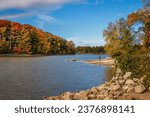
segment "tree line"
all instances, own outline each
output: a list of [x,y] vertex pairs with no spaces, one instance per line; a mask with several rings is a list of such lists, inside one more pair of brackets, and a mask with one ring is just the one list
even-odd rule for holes
[[88,46],[79,46],[75,48],[77,49],[76,50],[77,52],[82,54],[83,53],[87,53],[100,54],[104,54],[105,52],[104,47],[102,46],[92,46],[94,47]]
[[73,42],[72,41],[68,41],[58,36],[52,34],[48,32],[44,32],[40,29],[32,26],[28,24],[21,25],[20,23],[8,21],[9,20],[0,20],[0,53],[9,53],[28,54],[75,54],[75,46]]

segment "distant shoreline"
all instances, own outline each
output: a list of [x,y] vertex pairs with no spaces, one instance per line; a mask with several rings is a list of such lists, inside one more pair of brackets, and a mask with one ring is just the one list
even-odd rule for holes
[[[10,53],[6,54],[0,54],[0,57],[36,57],[49,56],[55,56],[68,55],[80,55],[85,54],[83,55],[91,54],[98,55],[98,53],[83,53],[69,54],[22,54],[12,53],[8,54]],[[103,55],[103,53],[99,53],[99,55]]]
[[0,57],[37,57],[46,56],[48,55],[38,54],[0,54]]
[[0,54],[0,57],[38,57],[51,56],[55,56],[68,55],[76,55],[74,54],[18,54],[12,53],[14,54]]

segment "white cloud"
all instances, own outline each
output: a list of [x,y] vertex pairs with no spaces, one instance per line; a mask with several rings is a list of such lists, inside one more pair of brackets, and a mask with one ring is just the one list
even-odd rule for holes
[[83,39],[78,36],[73,36],[75,37],[70,37],[66,39],[69,41],[73,41],[74,42],[76,46],[97,46],[104,45],[105,41],[104,43],[104,40],[96,39]]
[[70,41],[75,41],[76,39],[76,41],[80,40],[79,36],[73,36],[75,37],[70,37],[66,39]]
[[44,5],[55,6],[62,5],[64,4],[78,2],[83,1],[85,0],[0,0],[0,9],[4,9],[15,8],[23,8],[34,7]]
[[46,22],[53,22],[57,20],[53,17],[48,15],[38,15],[38,17],[37,15],[38,19]]
[[34,12],[30,13],[25,13],[15,14],[5,15],[1,16],[0,14],[0,19],[12,19],[26,16],[30,16],[38,14],[38,12]]
[[45,29],[43,28],[47,25],[46,24],[52,23],[57,21],[55,18],[49,15],[45,15],[41,14],[43,15],[37,15],[37,19],[33,22],[37,23],[37,27],[41,29]]

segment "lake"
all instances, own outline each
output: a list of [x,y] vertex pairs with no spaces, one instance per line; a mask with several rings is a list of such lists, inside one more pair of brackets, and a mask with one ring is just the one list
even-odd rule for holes
[[[69,91],[74,92],[82,90],[85,90],[103,83],[108,79],[109,79],[111,75],[110,71],[111,67],[93,65],[84,63],[82,62],[68,62],[64,60],[69,59],[70,59],[74,58],[82,60],[89,60],[98,59],[99,55],[85,54],[81,55],[74,55],[54,56],[32,57],[0,57],[0,99],[4,100],[8,99],[13,100],[11,99],[20,100],[36,100],[43,99],[43,96],[51,96],[58,95],[64,92],[68,92]],[[101,55],[102,58],[106,58],[108,56],[106,55]]]

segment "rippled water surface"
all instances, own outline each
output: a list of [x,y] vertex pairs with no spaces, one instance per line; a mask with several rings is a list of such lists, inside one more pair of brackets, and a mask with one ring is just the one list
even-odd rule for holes
[[[81,60],[85,60],[98,59],[98,55],[86,54],[88,55],[75,55],[59,56],[55,56],[33,57],[0,57],[0,99],[43,99],[43,96],[47,96],[58,95],[64,92],[69,91],[75,92],[76,91],[85,90],[94,86],[96,86],[104,82],[108,79],[109,75],[109,68],[104,66],[98,66],[94,65],[86,64],[82,62],[67,62],[65,61],[66,59],[77,58]],[[101,55],[102,58],[108,57],[105,55]]]

